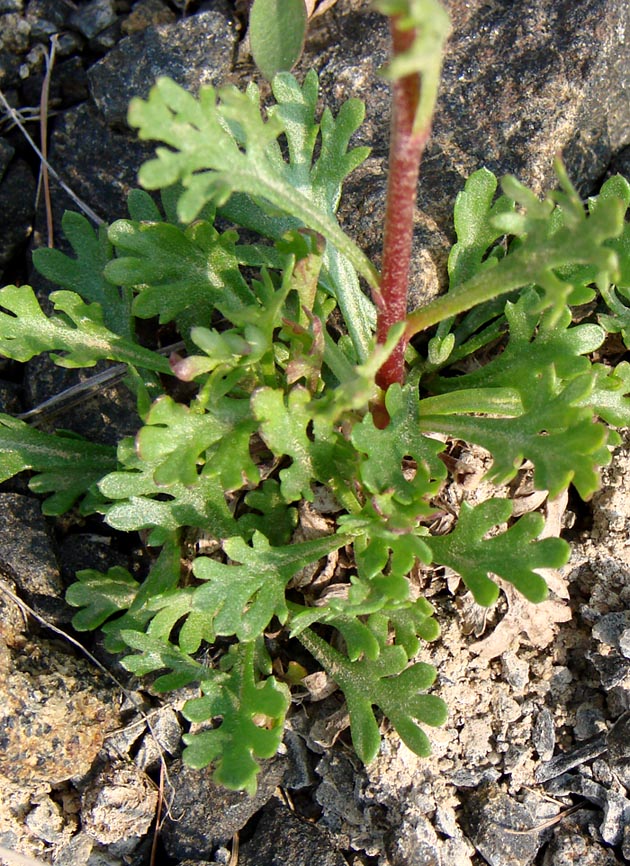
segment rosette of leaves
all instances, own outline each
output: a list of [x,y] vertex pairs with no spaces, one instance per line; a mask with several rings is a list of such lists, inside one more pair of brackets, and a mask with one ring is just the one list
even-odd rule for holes
[[[346,695],[354,747],[365,762],[373,759],[380,745],[377,713],[383,713],[410,748],[425,755],[431,742],[425,727],[444,723],[447,707],[431,690],[439,674],[417,654],[440,634],[435,611],[409,578],[417,567],[444,566],[457,572],[480,605],[491,605],[499,595],[495,576],[510,582],[533,603],[548,593],[539,571],[565,564],[569,551],[564,540],[544,537],[542,514],[514,518],[507,498],[462,505],[457,523],[446,536],[429,532],[438,499],[449,479],[442,453],[449,437],[480,445],[492,455],[488,479],[503,485],[530,460],[535,486],[555,496],[572,483],[583,498],[593,494],[618,436],[614,428],[630,420],[630,368],[590,360],[610,331],[625,333],[629,186],[622,178],[611,179],[585,209],[559,164],[560,190],[540,200],[512,178],[499,183],[486,169],[473,174],[455,203],[456,242],[449,258],[449,292],[379,333],[376,322],[384,303],[378,271],[336,221],[343,181],[368,153],[349,144],[364,114],[358,99],[318,115],[318,78],[310,72],[302,82],[284,72],[273,79],[274,104],[261,111],[258,89],[202,88],[197,100],[170,81],[160,80],[147,99],[133,101],[128,118],[143,139],[158,139],[157,155],[139,172],[142,185],[161,194],[161,205],[145,191],[130,196],[128,216],[95,233],[83,217],[65,216],[73,256],[41,250],[35,265],[60,285],[47,315],[29,286],[0,290],[0,352],[21,362],[45,352],[59,365],[89,367],[104,360],[125,366],[138,408],[137,433],[111,450],[68,434],[37,431],[17,419],[0,415],[0,478],[28,470],[35,493],[54,493],[43,505],[49,514],[60,514],[74,503],[120,532],[143,532],[155,560],[142,580],[123,569],[81,572],[68,592],[76,629],[104,628],[107,647],[137,676],[152,675],[157,691],[199,684],[200,694],[186,704],[183,714],[199,727],[186,737],[185,759],[198,768],[212,762],[217,782],[253,792],[260,761],[276,752],[289,706],[289,638],[299,641]],[[314,598],[304,573],[343,548],[353,564],[337,593]],[[324,490],[331,503],[327,535],[306,541],[295,533],[300,508]],[[167,359],[136,337],[136,320],[156,318],[181,336],[185,347]],[[409,348],[403,378],[380,389],[382,367],[404,341],[434,324],[425,358]],[[407,56],[391,66],[389,76],[438,75],[440,45],[430,63]],[[411,29],[416,2],[398,0],[380,4]],[[189,552],[191,535],[210,541],[212,553]],[[592,319],[575,323],[576,306],[598,305]],[[192,389],[186,402],[175,395],[182,380]],[[360,288],[360,277],[373,291],[373,303]]]

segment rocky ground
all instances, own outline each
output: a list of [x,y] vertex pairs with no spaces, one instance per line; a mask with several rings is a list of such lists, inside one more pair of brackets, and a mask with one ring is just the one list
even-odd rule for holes
[[[96,637],[86,658],[66,637],[72,612],[60,600],[76,569],[121,564],[141,573],[144,554],[139,540],[130,544],[90,520],[45,521],[24,481],[0,485],[0,845],[60,866],[146,866],[150,864],[272,866],[377,866],[611,866],[630,859],[630,441],[627,435],[604,475],[604,489],[587,505],[571,499],[547,504],[531,499],[526,472],[508,492],[523,511],[540,507],[575,546],[571,563],[561,574],[549,574],[552,600],[534,608],[506,589],[498,608],[483,618],[452,574],[420,574],[438,611],[443,637],[426,651],[439,670],[438,690],[451,707],[448,725],[432,733],[433,757],[420,760],[385,728],[382,752],[370,767],[360,767],[349,745],[344,708],[337,693],[316,686],[296,700],[283,752],[265,767],[256,799],[215,789],[206,772],[188,770],[180,762],[183,693],[161,700],[104,655]],[[424,166],[416,231],[415,298],[428,297],[442,285],[453,198],[470,172],[484,164],[497,173],[513,172],[539,192],[552,181],[552,157],[561,148],[570,174],[585,196],[617,169],[630,176],[630,10],[625,0],[541,0],[535,3],[449,0],[454,25],[434,135]],[[147,152],[125,126],[126,103],[164,73],[194,90],[204,82],[245,82],[252,74],[244,33],[244,9],[225,0],[198,2],[155,0],[0,0],[0,89],[38,142],[47,58],[51,71],[48,114],[50,164],[78,199],[104,222],[125,214],[124,199]],[[372,156],[350,181],[342,216],[365,248],[376,256],[382,218],[388,118],[388,87],[375,76],[387,53],[387,30],[362,0],[341,0],[314,23],[298,73],[316,67],[329,105],[357,95],[367,102],[367,122],[358,137],[373,147]],[[48,287],[28,267],[28,248],[49,241],[45,210],[36,193],[39,162],[6,110],[0,109],[0,274],[3,283],[32,281],[41,293]],[[20,413],[72,384],[75,376],[38,359],[21,370],[0,361],[0,409]],[[129,430],[131,410],[123,389],[114,384],[54,422],[110,443]],[[483,454],[454,451],[467,482],[450,493],[457,500],[495,495],[481,481]],[[51,179],[54,241],[61,246],[60,215],[77,204]]]

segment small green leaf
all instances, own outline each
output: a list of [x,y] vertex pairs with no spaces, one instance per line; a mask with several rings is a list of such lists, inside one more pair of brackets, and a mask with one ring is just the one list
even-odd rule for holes
[[35,493],[52,493],[45,501],[41,509],[48,515],[59,515],[65,512],[108,472],[116,467],[115,450],[111,447],[87,441],[75,436],[45,433],[7,415],[0,415],[0,482],[5,480],[25,470],[31,470],[36,473],[28,484]]
[[[401,387],[393,384],[387,392],[386,405],[391,421],[384,429],[376,429],[371,414],[367,414],[360,424],[354,426],[351,436],[352,442],[357,450],[367,455],[361,466],[361,478],[369,493],[391,493],[398,502],[405,504],[416,503],[417,514],[429,512],[429,498],[435,494],[446,475],[446,468],[437,455],[444,449],[443,443],[423,435],[419,430],[419,417],[417,391],[411,386]],[[415,463],[415,473],[412,479],[405,471],[404,459],[411,460]]]
[[[10,313],[0,313],[0,352],[7,357],[26,362],[36,355],[47,352],[55,363],[64,367],[92,367],[101,359],[113,360],[162,373],[170,373],[168,361],[158,354],[142,347],[108,329],[103,323],[103,309],[97,304],[86,305],[76,293],[65,291],[51,292],[50,299],[57,314],[47,317],[43,312],[31,287],[27,286],[8,286],[0,290],[0,306]],[[51,354],[56,351],[63,351],[63,355]]]
[[71,606],[82,608],[72,619],[72,626],[79,631],[95,630],[114,614],[128,609],[134,601],[140,585],[125,568],[114,566],[105,575],[93,569],[80,570],[76,574],[77,582],[71,585],[66,592],[66,600]]
[[207,668],[195,661],[187,654],[164,640],[133,630],[121,630],[119,636],[129,648],[139,650],[137,654],[126,656],[122,661],[123,666],[132,673],[139,677],[165,669],[171,671],[157,677],[152,686],[158,692],[172,691],[202,680],[207,674]]
[[278,72],[290,70],[300,57],[304,43],[307,25],[307,13],[304,0],[254,0],[250,10],[249,25],[249,33],[251,49],[256,65],[263,75],[270,81]]
[[286,621],[288,611],[285,596],[286,585],[298,571],[343,545],[348,537],[336,535],[277,548],[270,546],[268,540],[256,531],[250,546],[237,536],[224,541],[223,548],[234,564],[227,565],[206,557],[198,557],[193,563],[193,573],[205,584],[194,589],[191,609],[202,612],[217,635],[236,635],[241,640],[251,640],[263,632],[275,614],[282,624]]
[[107,229],[102,227],[95,231],[87,219],[81,214],[66,211],[62,219],[62,230],[77,256],[73,259],[57,250],[42,247],[33,251],[32,257],[35,267],[42,275],[56,284],[77,294],[87,303],[97,303],[102,307],[104,324],[114,332],[127,338],[131,337],[131,320],[130,297],[104,276],[104,268],[113,257],[113,251],[107,237]]
[[183,712],[187,719],[199,723],[221,718],[219,726],[193,734],[183,735],[186,746],[183,756],[186,763],[195,768],[202,768],[213,762],[217,765],[213,775],[214,782],[233,790],[245,790],[252,796],[257,788],[256,777],[260,768],[255,758],[272,758],[282,741],[284,719],[290,703],[288,687],[272,677],[260,680],[256,674],[255,663],[256,643],[252,641],[235,646],[226,660],[230,665],[229,673],[217,672],[201,681],[202,697],[186,701]]
[[486,477],[496,484],[503,484],[513,478],[526,458],[534,463],[534,482],[537,489],[549,491],[551,496],[555,496],[572,483],[584,500],[588,498],[600,487],[598,468],[611,462],[606,446],[610,432],[605,425],[594,420],[590,400],[596,380],[596,373],[592,370],[573,379],[558,393],[554,370],[550,368],[538,378],[538,385],[523,393],[524,413],[514,417],[476,417],[464,415],[422,415],[422,424],[427,430],[449,434],[477,443],[492,453],[494,462]]
[[451,290],[476,274],[484,264],[496,263],[494,259],[486,259],[489,250],[503,234],[493,223],[494,217],[502,213],[513,211],[515,203],[506,196],[502,196],[493,204],[497,183],[496,177],[488,170],[484,168],[472,174],[466,182],[464,190],[457,194],[454,209],[454,218],[457,241],[452,248],[448,260],[448,267]]
[[445,722],[447,714],[445,703],[436,696],[423,694],[434,682],[437,671],[430,665],[419,662],[408,667],[408,657],[402,646],[384,646],[376,660],[366,658],[350,662],[312,631],[307,629],[299,635],[299,640],[320,663],[345,694],[350,717],[353,745],[361,760],[367,764],[376,757],[380,744],[380,736],[373,709],[374,705],[380,707],[408,747],[421,756],[431,753],[428,738],[417,722],[433,726],[440,726]]
[[450,567],[459,574],[479,605],[490,606],[498,599],[499,590],[489,575],[495,574],[512,584],[531,602],[544,601],[548,593],[547,585],[535,569],[558,568],[567,563],[570,551],[569,545],[563,540],[556,538],[537,539],[544,527],[544,518],[539,513],[529,513],[520,518],[509,529],[487,538],[488,533],[511,517],[513,504],[510,500],[490,499],[474,507],[463,501],[455,530],[445,536],[432,536],[426,539],[436,563]]
[[200,221],[186,229],[163,222],[134,222],[127,220],[119,220],[109,227],[109,237],[119,256],[105,267],[105,275],[118,284],[138,290],[138,294],[133,303],[134,314],[142,318],[159,317],[160,322],[169,322],[186,310],[193,309],[197,325],[209,324],[212,311],[217,308],[226,316],[255,301],[254,296],[241,275],[235,253],[235,232],[227,232],[221,235],[208,223]]

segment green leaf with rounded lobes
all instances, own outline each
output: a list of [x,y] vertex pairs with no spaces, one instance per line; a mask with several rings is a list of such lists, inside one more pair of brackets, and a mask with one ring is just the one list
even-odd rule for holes
[[391,722],[406,744],[419,755],[430,754],[429,740],[418,723],[434,726],[442,725],[446,721],[447,711],[444,703],[438,696],[423,694],[435,682],[436,672],[432,666],[421,662],[408,666],[408,657],[404,647],[397,645],[384,646],[376,659],[364,658],[354,661],[346,658],[310,629],[305,629],[297,638],[319,662],[344,693],[350,716],[353,745],[360,759],[368,764],[376,757],[380,744],[380,735],[373,708],[376,704]]
[[203,696],[186,701],[183,711],[186,718],[199,724],[220,719],[220,723],[208,729],[183,736],[186,746],[183,757],[188,765],[198,769],[214,763],[213,780],[232,790],[244,790],[252,796],[257,788],[256,777],[260,770],[257,758],[272,758],[282,741],[284,719],[290,704],[288,687],[273,677],[260,678],[256,669],[256,641],[239,643],[225,660],[230,662],[229,671],[214,672],[200,681]]
[[474,507],[463,501],[456,528],[446,536],[430,536],[426,540],[433,553],[434,562],[451,568],[459,574],[479,605],[490,606],[498,599],[499,588],[489,575],[496,574],[511,584],[531,602],[542,602],[547,596],[548,590],[545,580],[537,573],[537,569],[558,568],[567,563],[570,551],[569,545],[561,538],[538,538],[544,526],[544,518],[539,513],[529,513],[520,518],[506,530],[488,537],[489,533],[508,520],[512,513],[512,501],[505,499],[490,499]]

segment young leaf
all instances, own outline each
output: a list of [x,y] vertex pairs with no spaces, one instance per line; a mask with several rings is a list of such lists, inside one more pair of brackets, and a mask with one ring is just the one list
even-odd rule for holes
[[281,166],[283,162],[276,139],[285,129],[280,117],[274,114],[266,123],[260,115],[258,90],[251,85],[246,95],[233,88],[221,88],[218,99],[214,88],[208,86],[201,89],[198,101],[168,78],[161,78],[153,88],[147,101],[135,99],[130,103],[129,124],[138,128],[140,138],[162,141],[172,149],[157,148],[157,159],[144,164],[140,172],[140,182],[148,189],[162,188],[180,180],[186,190],[178,205],[179,217],[185,222],[191,222],[207,202],[213,201],[220,207],[236,192],[263,199],[277,211],[288,214],[325,237],[347,257],[372,286],[377,287],[377,278],[373,267],[364,254],[340,228],[336,220],[323,211],[304,193],[286,181]]
[[483,366],[466,375],[440,378],[435,377],[430,380],[431,390],[435,393],[470,390],[478,388],[516,388],[523,393],[532,386],[552,364],[560,381],[573,378],[589,371],[591,365],[587,356],[601,346],[605,336],[601,326],[591,323],[572,326],[572,314],[569,307],[565,307],[557,318],[548,313],[541,316],[538,309],[539,298],[536,292],[528,291],[515,303],[508,302],[505,306],[505,314],[509,327],[509,340],[506,347]]
[[72,619],[72,626],[79,631],[95,630],[114,614],[127,610],[133,603],[140,585],[124,567],[114,566],[104,574],[92,569],[81,570],[76,573],[77,582],[71,585],[66,592],[66,600],[71,606],[82,608]]
[[[627,206],[624,199],[612,196],[604,199],[596,210],[587,215],[577,194],[570,186],[561,166],[556,164],[565,192],[553,194],[542,202],[514,178],[506,177],[502,182],[504,193],[522,208],[519,212],[504,211],[493,218],[496,229],[504,233],[516,235],[520,240],[494,267],[482,269],[457,287],[456,291],[446,293],[408,316],[406,332],[407,338],[449,317],[471,309],[475,306],[520,288],[535,284],[542,292],[538,310],[551,309],[552,320],[560,317],[574,289],[572,282],[562,277],[563,270],[578,265],[589,265],[595,269],[598,286],[613,281],[618,273],[619,258],[607,244],[622,234]],[[555,215],[554,196],[562,201],[560,220]]]
[[[336,119],[326,110],[321,120],[321,146],[318,158],[315,147],[320,127],[315,119],[318,97],[318,75],[309,71],[301,87],[289,73],[279,73],[272,84],[277,106],[269,110],[266,125],[260,117],[257,90],[251,86],[246,95],[230,89],[220,90],[220,101],[212,89],[201,91],[199,104],[166,79],[159,83],[146,104],[134,100],[130,108],[130,125],[140,127],[142,138],[156,138],[175,150],[158,149],[158,159],[144,165],[140,181],[149,188],[162,187],[180,178],[187,189],[177,206],[183,221],[190,221],[205,201],[214,200],[227,220],[277,241],[289,230],[305,225],[328,239],[322,281],[338,300],[359,360],[364,361],[369,353],[375,311],[358,284],[356,268],[376,290],[379,277],[365,256],[340,229],[335,217],[342,181],[369,154],[369,148],[348,149],[348,141],[363,119],[364,107],[356,98],[344,103]],[[289,158],[286,162],[276,140],[282,131],[287,138]]]
[[380,744],[380,736],[373,708],[374,704],[383,711],[408,747],[418,755],[430,754],[430,745],[426,735],[417,722],[433,726],[440,726],[446,721],[447,711],[444,702],[436,696],[423,694],[434,682],[437,671],[430,665],[419,662],[408,667],[408,657],[402,646],[393,645],[383,647],[376,661],[366,658],[356,661],[349,661],[308,628],[300,634],[299,640],[319,662],[344,693],[350,716],[353,745],[360,759],[367,764],[376,757]]
[[231,654],[229,672],[217,672],[201,681],[202,697],[187,701],[183,711],[186,718],[199,723],[219,718],[221,722],[217,727],[192,734],[186,734],[183,739],[187,746],[183,756],[186,763],[195,768],[202,768],[215,761],[214,781],[232,790],[245,790],[252,796],[256,790],[256,777],[260,768],[255,758],[272,758],[282,741],[284,719],[290,703],[288,688],[273,677],[258,679],[255,665],[255,641],[241,642]]
[[252,54],[257,67],[270,82],[278,72],[290,70],[300,57],[304,43],[307,25],[307,12],[304,0],[255,0],[250,8],[249,25],[249,35]]
[[282,391],[269,388],[259,389],[252,397],[252,409],[256,418],[261,422],[260,433],[269,448],[278,456],[287,455],[293,460],[290,466],[280,471],[281,492],[287,503],[304,498],[311,501],[313,497],[311,484],[315,477],[311,452],[311,443],[307,434],[307,429],[312,422],[311,395],[304,387],[298,386],[291,390],[286,403]]
[[62,218],[63,233],[77,255],[74,259],[57,250],[43,247],[32,251],[33,264],[42,275],[56,284],[76,293],[86,302],[99,304],[103,311],[103,321],[110,330],[127,338],[131,338],[131,318],[130,295],[104,277],[104,268],[113,257],[112,246],[107,237],[107,231],[104,226],[95,231],[84,215],[67,211]]
[[[411,385],[402,389],[397,385],[391,385],[386,396],[386,407],[391,420],[385,429],[376,429],[371,414],[367,414],[361,422],[353,427],[351,440],[356,449],[367,455],[360,469],[362,482],[370,493],[391,493],[398,502],[405,504],[415,503],[418,507],[418,514],[427,512],[429,508],[428,499],[435,494],[446,475],[446,468],[437,455],[444,449],[443,443],[425,436],[418,430],[419,420],[417,392]],[[405,475],[403,463],[405,457],[415,462],[415,473],[412,479]]]
[[284,498],[281,494],[279,482],[272,478],[268,478],[256,489],[249,492],[245,495],[245,502],[249,509],[238,521],[239,528],[244,537],[249,537],[256,529],[268,538],[273,547],[278,547],[288,544],[298,521],[298,513],[296,508],[288,506]]
[[235,253],[236,234],[232,232],[218,233],[210,223],[198,221],[186,229],[165,222],[139,223],[126,220],[119,220],[110,226],[109,237],[119,256],[105,267],[105,275],[120,285],[139,290],[133,304],[134,314],[145,319],[157,315],[162,323],[169,322],[186,310],[194,310],[196,325],[209,324],[212,312],[216,308],[228,317],[234,312],[255,301],[255,297],[241,275]]
[[116,467],[116,454],[112,447],[90,442],[71,435],[50,434],[35,429],[23,422],[6,415],[0,415],[0,482],[5,480],[25,470],[31,470],[36,473],[31,480],[29,486],[35,493],[51,493],[41,508],[46,515],[59,515],[65,512],[107,473]]
[[494,224],[494,218],[502,213],[514,211],[514,202],[506,196],[502,196],[493,203],[497,185],[496,177],[489,170],[482,168],[471,175],[466,182],[464,190],[457,194],[454,209],[454,219],[457,241],[452,247],[448,261],[448,268],[451,290],[476,274],[485,263],[486,266],[496,263],[494,259],[487,260],[486,256],[498,239],[502,236],[502,232]]
[[494,484],[502,484],[514,477],[525,458],[534,462],[534,482],[537,489],[548,490],[553,498],[572,482],[583,499],[589,498],[599,487],[598,467],[610,463],[610,455],[606,447],[609,435],[608,427],[593,420],[593,410],[588,407],[595,382],[595,372],[587,372],[571,380],[559,393],[555,373],[552,366],[540,375],[536,384],[532,381],[522,395],[524,413],[514,417],[476,417],[464,415],[422,415],[421,424],[426,430],[460,437],[480,445],[493,453],[493,464],[487,476]]
[[139,650],[137,654],[126,656],[122,661],[123,666],[132,673],[139,677],[164,669],[171,671],[157,677],[152,686],[158,692],[172,691],[202,680],[207,676],[207,668],[176,647],[161,639],[133,630],[120,630],[119,636],[129,648]]
[[217,635],[236,635],[242,641],[251,640],[263,632],[275,614],[282,624],[286,621],[288,611],[285,596],[286,585],[298,571],[343,545],[348,540],[346,536],[335,535],[278,548],[271,547],[265,537],[255,531],[251,547],[238,537],[226,540],[222,546],[234,564],[227,565],[206,557],[198,557],[192,566],[195,577],[206,582],[195,589],[192,598],[192,609],[202,613]]
[[[249,455],[249,439],[256,426],[249,418],[249,401],[224,398],[221,403],[208,412],[197,411],[165,395],[154,402],[146,419],[146,423],[137,434],[136,447],[139,458],[154,467],[154,480],[159,487],[179,483],[189,486],[196,484],[198,477],[198,465],[204,465],[206,452],[212,446],[232,438],[238,429],[246,436],[242,443],[237,435],[241,447],[237,455],[239,472],[237,488],[244,483],[244,472],[254,484],[259,480],[259,474]],[[208,475],[221,474],[220,461],[209,469]]]
[[147,544],[157,546],[161,545],[183,526],[204,530],[214,538],[226,538],[238,531],[238,524],[234,520],[227,506],[224,491],[217,478],[201,474],[195,484],[187,486],[180,483],[171,484],[167,488],[158,486],[154,479],[154,467],[148,464],[142,472],[132,471],[118,471],[106,475],[99,484],[99,490],[106,499],[114,500],[114,504],[103,506],[107,523],[115,529],[126,532],[147,529],[151,529]]
[[[65,367],[92,367],[101,359],[112,360],[163,373],[170,373],[169,361],[158,354],[142,347],[108,329],[103,323],[102,308],[96,304],[86,305],[76,293],[65,291],[53,292],[49,297],[56,311],[65,315],[54,315],[49,318],[43,312],[31,287],[27,286],[8,286],[0,290],[0,306],[10,313],[0,313],[0,352],[7,357],[26,362],[36,355],[48,352],[55,363]],[[56,351],[63,351],[63,355],[51,354]]]
[[489,532],[508,520],[513,512],[511,500],[491,499],[474,507],[463,501],[455,530],[445,536],[431,536],[426,539],[436,563],[450,567],[459,574],[479,605],[489,606],[496,601],[500,590],[488,575],[496,574],[514,585],[529,601],[538,602],[545,600],[548,592],[547,585],[536,569],[561,567],[568,560],[570,549],[564,540],[556,538],[537,539],[544,527],[544,518],[539,513],[530,513],[519,518],[509,529],[487,538]]

